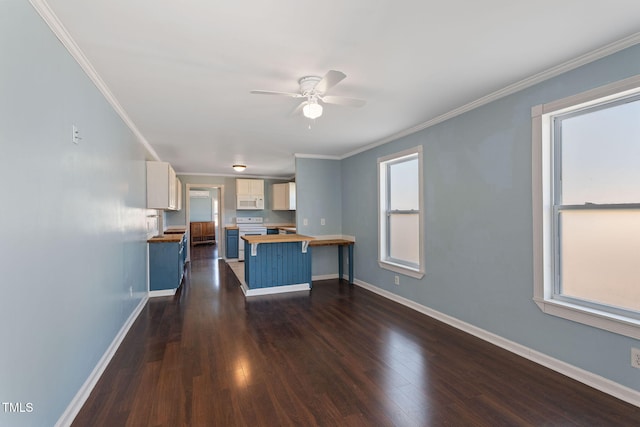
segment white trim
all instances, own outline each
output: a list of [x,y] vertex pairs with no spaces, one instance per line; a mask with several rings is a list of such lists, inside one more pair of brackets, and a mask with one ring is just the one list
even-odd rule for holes
[[141,143],[152,157],[157,161],[161,160],[159,156],[140,131],[131,119],[87,58],[45,0],[29,0],[31,4],[37,12],[42,18],[95,85],[112,107]]
[[295,153],[294,156],[296,158],[307,158],[311,159],[330,160],[342,160],[345,156],[329,155],[313,154],[299,153]]
[[231,174],[211,173],[191,172],[187,172],[181,171],[176,173],[177,176],[197,176],[220,177],[238,179],[248,178],[265,179],[270,179],[282,181],[290,181],[295,179],[295,175],[283,176],[258,175],[252,174]]
[[[335,279],[339,278],[339,277],[337,273],[334,273],[332,274],[318,275],[312,276],[312,281],[317,281]],[[344,272],[343,275],[344,277]]]
[[553,207],[552,192],[553,157],[552,134],[552,125],[553,117],[571,111],[576,111],[618,98],[622,98],[640,93],[640,74],[632,77],[541,105],[534,106],[531,110],[532,122],[532,205],[533,257],[533,300],[542,312],[551,315],[640,340],[640,321],[580,305],[557,300],[553,298],[554,274],[552,211]]
[[63,413],[54,426],[56,427],[70,426],[86,401],[114,355],[130,329],[148,301],[148,297],[144,296],[123,325],[89,376],[80,388]]
[[504,349],[555,371],[559,373],[640,408],[640,391],[633,389],[547,355],[455,318],[365,282],[355,279],[354,284],[419,312]]
[[185,179],[185,191],[187,194],[184,205],[186,228],[186,232],[188,233],[187,246],[187,256],[186,261],[191,263],[191,249],[190,220],[190,198],[189,194],[192,188],[206,188],[210,190],[218,190],[218,218],[216,218],[217,224],[215,229],[216,237],[216,243],[218,251],[218,257],[220,258],[222,253],[226,254],[226,238],[224,225],[225,223],[225,210],[224,195],[225,184],[198,184],[186,182],[186,177]]
[[158,290],[149,291],[149,298],[171,296],[175,295],[177,288],[176,289]]
[[640,340],[640,321],[630,318],[624,317],[578,305],[552,299],[538,298],[534,298],[534,302],[544,313],[565,319],[584,324],[601,329]]
[[567,72],[615,53],[622,50],[640,43],[640,31],[627,37],[612,43],[529,77],[487,95],[413,127],[391,135],[381,140],[372,143],[342,155],[339,159],[344,159],[415,133],[455,117],[502,98],[510,95]]
[[422,271],[412,269],[401,265],[382,260],[378,260],[379,267],[388,270],[401,274],[409,276],[417,279],[421,279],[426,274]]
[[[377,236],[377,259],[379,267],[388,270],[415,278],[420,279],[425,275],[425,251],[424,247],[425,243],[424,239],[425,229],[424,225],[425,217],[424,194],[423,151],[422,145],[407,149],[377,158],[377,209],[378,213]],[[388,233],[386,227],[387,227],[386,214],[387,207],[385,202],[383,203],[382,199],[387,197],[387,182],[386,163],[393,161],[400,160],[407,157],[412,157],[417,154],[418,165],[419,219],[419,252],[418,256],[419,262],[419,268],[414,268],[389,261],[386,253]],[[381,170],[384,166],[385,171]]]
[[292,285],[278,286],[263,288],[257,288],[249,289],[246,284],[247,283],[241,282],[241,288],[243,292],[246,297],[275,294],[293,292],[305,291],[309,291],[311,287],[309,283],[297,284]]

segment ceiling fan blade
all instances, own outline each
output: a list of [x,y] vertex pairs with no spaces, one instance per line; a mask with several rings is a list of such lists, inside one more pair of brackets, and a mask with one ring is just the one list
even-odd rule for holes
[[294,98],[300,98],[304,96],[302,94],[296,93],[283,92],[273,91],[257,90],[253,90],[249,92],[252,94],[273,95],[275,95],[286,96]]
[[292,116],[301,114],[304,106],[308,103],[307,102],[306,100],[302,102],[288,115]]
[[365,105],[366,101],[364,100],[339,96],[324,96],[319,98],[323,103],[356,107],[361,107]]
[[346,74],[339,71],[329,70],[322,79],[322,80],[317,83],[314,89],[321,94],[326,93],[330,88],[334,86],[345,78],[346,78]]

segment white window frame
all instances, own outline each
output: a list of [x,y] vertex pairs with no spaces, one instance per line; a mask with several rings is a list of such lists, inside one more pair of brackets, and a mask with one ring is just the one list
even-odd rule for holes
[[630,317],[580,304],[574,301],[565,301],[554,297],[555,258],[554,251],[555,232],[553,210],[553,118],[558,116],[615,100],[640,94],[640,75],[546,104],[536,106],[532,108],[532,191],[533,225],[533,261],[534,301],[543,312],[549,314],[637,339],[640,339],[640,320]]
[[[377,162],[378,178],[378,263],[381,268],[419,279],[423,277],[425,273],[424,246],[424,200],[423,167],[422,146],[418,146],[403,151],[386,156],[378,158]],[[387,255],[388,242],[387,217],[388,189],[386,174],[386,165],[407,157],[417,156],[418,164],[419,220],[419,264],[416,268],[394,262]]]

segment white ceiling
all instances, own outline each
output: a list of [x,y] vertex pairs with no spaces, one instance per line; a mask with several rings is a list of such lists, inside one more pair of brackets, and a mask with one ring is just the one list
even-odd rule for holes
[[[506,87],[622,39],[640,42],[640,0],[481,0],[395,0],[252,0],[193,0],[171,1],[141,0],[31,0],[35,4],[48,5],[120,105],[125,116],[164,162],[169,161],[179,173],[232,174],[232,163],[248,164],[245,174],[283,177],[294,175],[294,153],[340,157],[397,135]],[[299,78],[309,75],[323,76],[330,68],[344,72],[348,76],[328,93],[368,100],[363,108],[328,105],[322,117],[312,123],[300,115],[290,115],[300,101],[291,98],[249,94],[254,89],[297,92]]]

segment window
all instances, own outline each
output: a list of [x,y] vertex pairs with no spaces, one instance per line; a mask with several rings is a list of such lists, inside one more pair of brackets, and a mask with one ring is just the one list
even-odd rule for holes
[[383,268],[418,278],[424,276],[423,247],[422,169],[422,147],[418,147],[390,156],[378,159],[379,177],[379,265]]
[[533,141],[534,167],[533,188],[534,200],[534,299],[543,311],[636,338],[640,336],[640,82],[640,76],[580,95],[534,108],[533,113],[534,137]]

